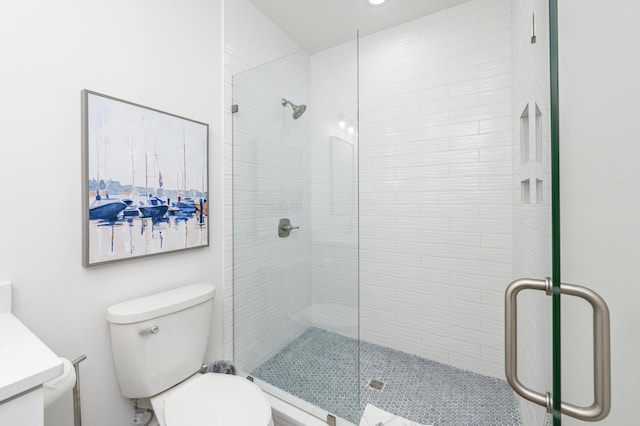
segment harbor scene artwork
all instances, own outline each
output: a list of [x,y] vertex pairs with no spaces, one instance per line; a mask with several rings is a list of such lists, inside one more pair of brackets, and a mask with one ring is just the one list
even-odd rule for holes
[[83,170],[85,207],[83,265],[87,266],[150,255],[205,246],[209,245],[208,220],[208,125],[206,124],[90,91],[85,89],[82,94],[83,106]]

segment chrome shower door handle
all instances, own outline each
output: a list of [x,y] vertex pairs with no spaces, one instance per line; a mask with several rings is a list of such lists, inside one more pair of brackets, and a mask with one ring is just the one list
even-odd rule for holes
[[522,279],[514,281],[508,285],[505,294],[505,373],[508,382],[515,392],[524,398],[539,405],[546,407],[548,412],[552,412],[552,407],[549,393],[544,394],[530,389],[521,383],[517,375],[517,296],[520,291],[527,289],[543,291],[550,295],[551,287],[550,278],[545,280]]
[[[581,407],[565,402],[560,402],[560,411],[564,414],[585,421],[600,421],[609,414],[611,402],[610,347],[610,317],[607,304],[598,294],[584,287],[570,284],[560,284],[560,293],[568,295],[581,297],[591,304],[593,311],[593,317],[594,385],[594,402],[588,407]],[[551,280],[547,277],[545,280],[525,279],[517,280],[508,285],[505,294],[505,371],[507,380],[516,393],[528,400],[542,406],[546,407],[548,412],[553,412],[554,401],[550,393],[541,394],[524,386],[517,377],[517,296],[519,292],[526,289],[544,291],[548,296],[552,294]]]
[[300,229],[300,226],[293,226],[290,224],[290,220],[287,218],[282,218],[284,219],[280,219],[278,227],[278,234],[280,238],[284,238],[289,236],[290,232],[293,230]]
[[561,294],[580,297],[589,303],[593,309],[593,349],[594,379],[594,402],[588,407],[580,407],[569,403],[561,402],[561,413],[586,421],[598,421],[604,419],[609,414],[611,406],[611,372],[610,349],[610,315],[608,307],[603,298],[592,290],[581,286],[569,284],[560,284]]

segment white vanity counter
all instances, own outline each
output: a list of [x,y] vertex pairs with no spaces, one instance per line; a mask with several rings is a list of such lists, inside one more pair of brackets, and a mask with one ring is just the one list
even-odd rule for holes
[[63,361],[58,357],[23,324],[11,313],[11,287],[9,282],[0,282],[0,425],[25,426],[42,426],[44,422],[44,393],[42,385],[46,382],[62,374],[64,370]]
[[11,313],[0,314],[0,403],[19,394],[39,386],[63,373],[63,365],[61,359],[57,356],[24,325]]

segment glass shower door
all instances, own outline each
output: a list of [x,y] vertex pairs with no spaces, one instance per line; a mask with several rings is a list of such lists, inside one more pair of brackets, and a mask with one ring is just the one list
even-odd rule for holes
[[[313,57],[305,52],[299,52],[233,75],[233,139],[234,359],[238,369],[269,393],[321,419],[335,418],[339,426],[345,419],[357,423],[359,413],[358,370],[358,267],[356,87],[355,42],[333,55]],[[325,95],[326,84],[344,89],[339,99]]]
[[[307,96],[305,86],[294,87],[284,94],[270,78],[279,72],[278,68],[299,67],[305,72],[305,60],[298,56],[235,75],[233,79],[233,102],[239,107],[233,118],[233,173],[234,279],[234,358],[240,369],[249,374],[308,327],[304,319],[297,314],[307,306],[310,294],[310,271],[309,210],[304,208],[305,188],[308,184],[304,170],[308,144],[308,125],[305,120],[293,121],[281,104],[281,98],[285,95],[293,99],[302,99]],[[289,238],[281,239],[278,235],[280,219],[289,219],[291,225],[301,227],[291,231]]]
[[[549,117],[550,145],[549,166],[551,181],[551,258],[552,274],[544,280],[522,279],[513,282],[506,291],[505,306],[506,371],[509,382],[516,392],[525,399],[545,408],[547,412],[552,413],[554,426],[560,426],[565,419],[574,425],[576,420],[593,422],[601,420],[609,415],[611,403],[610,316],[608,305],[602,297],[591,289],[578,285],[563,283],[561,271],[561,234],[561,210],[561,204],[573,207],[574,199],[568,198],[567,204],[561,196],[560,166],[562,158],[560,107],[560,73],[558,1],[553,0],[544,5],[543,38],[545,49],[543,58],[548,58]],[[552,319],[552,333],[551,362],[553,373],[552,387],[531,388],[519,381],[517,363],[518,355],[517,296],[521,290],[536,290],[551,297],[552,314],[544,317]],[[576,349],[565,343],[581,341],[574,336],[591,334],[590,338],[584,339],[581,343],[591,342],[591,348],[581,345],[579,358],[589,359],[592,365],[581,375],[591,376],[592,382],[585,387],[593,389],[590,398],[578,398],[579,403],[567,402],[568,398],[563,394],[561,361],[567,358],[566,353],[575,353]],[[574,158],[563,162],[563,167],[569,166],[569,178],[582,166],[576,166]],[[582,303],[587,302],[588,313],[577,321],[575,317],[580,317],[580,309],[575,309],[576,299]],[[570,330],[570,338],[565,340],[561,335],[561,312],[570,313],[562,319],[564,331]],[[537,42],[535,20],[533,20],[532,44]],[[571,309],[561,309],[561,295],[563,304],[567,303]],[[568,152],[576,153],[570,140]],[[589,250],[574,247],[571,251],[578,252]],[[534,352],[541,349],[533,345]],[[567,122],[572,134],[571,123]],[[523,114],[521,119],[530,117]],[[539,112],[536,108],[536,121]],[[523,188],[523,197],[527,191]]]

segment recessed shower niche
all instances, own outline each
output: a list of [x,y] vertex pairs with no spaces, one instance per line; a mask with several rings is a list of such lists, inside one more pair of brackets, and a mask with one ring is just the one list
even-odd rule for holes
[[[543,126],[542,113],[537,103],[532,103],[527,103],[520,116],[520,172],[531,177],[520,180],[521,204],[535,204],[539,205],[543,204],[543,181],[541,177],[545,175],[542,167],[543,159]],[[535,119],[534,123],[530,123],[530,115],[529,110],[530,106],[534,109],[535,115]],[[534,135],[529,134],[531,127],[533,127]],[[533,149],[534,158],[530,157]],[[534,146],[530,146],[533,140]]]
[[527,104],[524,109],[520,117],[520,147],[521,165],[524,165],[529,162],[530,156],[529,152],[530,150],[530,145],[529,140],[530,136],[529,125],[529,105]]
[[535,140],[536,156],[536,160],[538,163],[542,163],[543,149],[543,141],[542,143],[543,132],[542,113],[537,103],[535,105]]
[[536,204],[541,205],[543,204],[543,181],[540,179],[536,179]]
[[530,185],[531,180],[530,179],[526,179],[521,181],[521,204],[530,204],[531,202],[531,183]]

